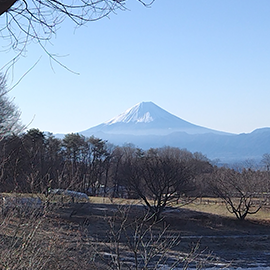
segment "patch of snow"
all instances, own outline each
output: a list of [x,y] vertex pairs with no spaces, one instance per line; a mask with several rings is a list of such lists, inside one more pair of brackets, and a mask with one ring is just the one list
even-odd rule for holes
[[61,195],[65,195],[75,198],[82,199],[86,199],[87,201],[89,200],[88,196],[84,193],[70,190],[58,189],[52,189],[48,192],[51,194]]
[[130,122],[137,123],[135,122],[144,123],[148,123],[153,121],[154,120],[149,111],[150,111],[150,107],[154,105],[150,105],[149,107],[149,104],[145,102],[143,102],[137,104],[131,108],[130,108],[123,113],[112,119],[104,123],[108,125],[109,125],[117,123],[132,123]]
[[[203,268],[201,269],[208,270],[216,270],[220,269],[225,270],[270,270],[270,268],[269,266],[265,267],[266,266],[249,267],[236,267],[238,268],[232,267],[224,267],[224,265],[220,265],[220,266],[209,267],[207,268]],[[171,269],[171,267],[163,265],[158,268],[160,270],[167,270]],[[195,270],[198,268],[191,268],[193,267],[187,269],[193,270]],[[173,268],[176,270],[184,269],[182,268]]]
[[43,205],[43,204],[40,198],[28,197],[10,197],[6,196],[8,197],[2,197],[1,203],[2,213],[5,214],[10,210],[23,211],[27,212],[31,212],[36,209],[41,209]]
[[153,121],[153,119],[150,114],[149,112],[148,112],[144,114],[143,117],[137,119],[137,122],[141,122],[148,123]]

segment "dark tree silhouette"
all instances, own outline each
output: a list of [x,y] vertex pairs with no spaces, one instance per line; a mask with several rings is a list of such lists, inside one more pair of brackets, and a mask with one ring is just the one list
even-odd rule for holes
[[187,151],[183,151],[177,148],[165,147],[164,148],[150,149],[145,153],[139,149],[130,153],[123,162],[122,169],[123,177],[126,182],[126,186],[130,188],[141,199],[152,214],[158,219],[165,207],[178,202],[181,198],[188,202],[187,198],[190,192],[193,191],[194,185],[192,181],[197,173],[196,165],[194,167],[194,158],[192,154],[189,156]]

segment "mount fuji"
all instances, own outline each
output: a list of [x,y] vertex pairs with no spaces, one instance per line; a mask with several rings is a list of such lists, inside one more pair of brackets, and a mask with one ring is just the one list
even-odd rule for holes
[[122,145],[130,143],[143,149],[156,148],[166,146],[178,147],[182,149],[184,148],[192,152],[200,152],[205,155],[210,159],[219,159],[221,163],[233,163],[248,160],[260,161],[264,153],[270,153],[270,128],[264,128],[258,129],[250,133],[236,134],[227,133],[192,124],[168,112],[151,102],[142,102],[127,110],[118,116],[108,121],[79,133],[80,134],[89,137],[93,135],[116,145]]
[[229,134],[222,132],[218,131],[192,124],[170,113],[161,108],[152,102],[141,102],[117,116],[106,122],[82,132],[80,132],[82,135],[87,136],[92,135],[97,133],[131,135],[162,135],[162,136],[171,134],[175,132],[184,132],[188,134],[203,134],[207,133],[222,134]]

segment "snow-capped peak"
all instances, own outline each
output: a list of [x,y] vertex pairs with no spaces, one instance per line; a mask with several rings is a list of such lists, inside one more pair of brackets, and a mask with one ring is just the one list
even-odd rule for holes
[[99,125],[89,129],[83,132],[87,137],[87,133],[93,135],[94,133],[101,132],[104,134],[116,134],[147,135],[165,135],[170,134],[176,132],[184,132],[190,134],[216,133],[220,134],[221,132],[195,125],[184,120],[170,113],[158,106],[152,102],[141,102],[132,107],[116,117],[115,117],[110,120]]
[[104,123],[108,125],[109,125],[117,123],[149,123],[155,120],[154,119],[153,115],[151,115],[151,111],[152,112],[154,107],[159,107],[154,104],[155,103],[149,102],[141,102],[130,108],[123,113],[112,119]]

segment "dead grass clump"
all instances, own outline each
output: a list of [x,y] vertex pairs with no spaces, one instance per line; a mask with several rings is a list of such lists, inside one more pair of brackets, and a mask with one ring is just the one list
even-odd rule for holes
[[4,215],[0,215],[0,269],[19,270],[37,270],[44,269],[48,270],[65,269],[89,269],[90,265],[94,266],[91,261],[94,256],[89,244],[87,246],[82,240],[82,233],[79,227],[61,220],[57,218],[57,215],[53,215],[52,212],[46,212],[48,209],[40,214],[39,210],[33,211],[29,215],[29,211],[24,211],[20,208],[20,215],[16,209],[10,207]]

